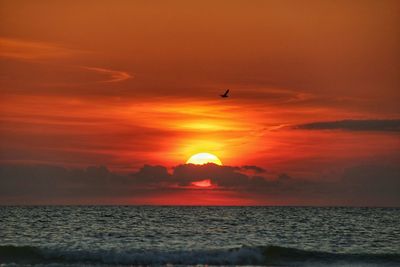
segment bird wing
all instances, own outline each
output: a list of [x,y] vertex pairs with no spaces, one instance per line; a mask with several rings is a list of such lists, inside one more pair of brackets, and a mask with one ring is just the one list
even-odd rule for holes
[[224,95],[227,95],[229,93],[229,89],[227,89]]

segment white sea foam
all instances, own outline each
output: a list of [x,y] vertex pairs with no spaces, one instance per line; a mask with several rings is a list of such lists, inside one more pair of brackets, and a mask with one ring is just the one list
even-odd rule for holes
[[132,265],[153,265],[157,266],[170,264],[187,266],[190,265],[206,265],[225,266],[229,265],[266,266],[310,266],[351,267],[399,266],[400,262],[400,254],[336,254],[323,252],[309,251],[273,246],[256,246],[252,247],[244,246],[227,249],[201,250],[173,251],[139,250],[129,250],[123,251],[111,250],[107,251],[73,250],[48,249],[32,247],[0,246],[0,261],[8,264],[3,266],[20,266],[26,264],[36,264],[48,266],[66,266],[70,265],[77,266],[83,266],[104,265],[109,266]]

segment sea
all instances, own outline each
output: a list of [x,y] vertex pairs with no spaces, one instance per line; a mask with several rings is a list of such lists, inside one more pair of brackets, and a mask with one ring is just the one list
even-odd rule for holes
[[28,206],[24,207],[4,206],[0,208],[0,266],[369,266],[400,266],[400,208],[358,208],[336,207],[220,207],[198,206]]

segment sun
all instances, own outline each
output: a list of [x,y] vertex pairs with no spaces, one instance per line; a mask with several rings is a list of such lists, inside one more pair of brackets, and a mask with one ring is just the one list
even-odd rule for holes
[[208,153],[200,153],[193,155],[188,159],[186,163],[189,164],[189,163],[199,165],[210,163],[213,163],[217,165],[222,165],[222,163],[220,159],[216,156],[212,154]]

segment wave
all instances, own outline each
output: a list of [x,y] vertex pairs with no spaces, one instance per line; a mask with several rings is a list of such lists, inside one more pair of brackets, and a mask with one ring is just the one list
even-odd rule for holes
[[206,250],[168,251],[146,250],[132,250],[128,251],[108,250],[97,251],[48,249],[28,246],[9,246],[0,246],[0,263],[27,264],[51,264],[56,263],[60,264],[89,265],[162,265],[170,264],[177,265],[196,265],[200,264],[209,265],[252,265],[297,266],[319,266],[323,265],[344,266],[400,266],[400,254],[355,254],[333,253],[303,250],[277,246],[243,246],[235,248]]

